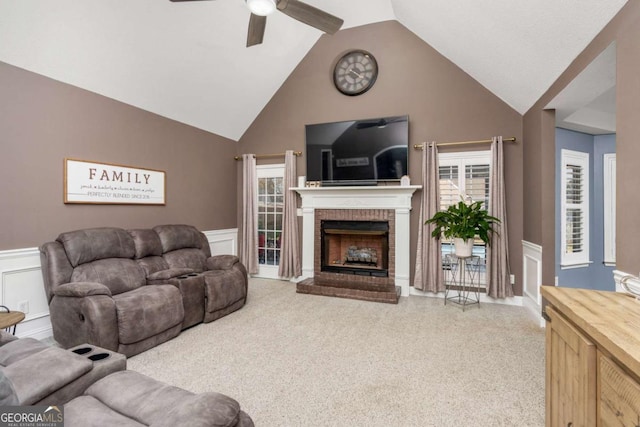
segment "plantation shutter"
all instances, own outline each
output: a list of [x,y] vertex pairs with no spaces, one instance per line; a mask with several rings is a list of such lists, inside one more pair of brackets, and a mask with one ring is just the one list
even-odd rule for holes
[[589,154],[568,150],[562,150],[562,207],[563,211],[562,216],[562,265],[574,265],[589,263],[588,202],[588,193],[589,189],[588,170]]
[[566,251],[569,253],[577,253],[583,251],[584,225],[584,220],[582,210],[583,175],[584,171],[580,165],[575,165],[567,164],[565,171],[567,178],[566,205],[566,218],[567,222],[566,231]]
[[451,165],[447,166],[439,166],[440,200],[440,210],[446,210],[451,205],[457,203],[460,199],[461,192],[459,187],[458,178],[458,165]]
[[489,187],[490,165],[485,163],[486,164],[473,164],[465,166],[465,191],[468,196],[470,196],[473,201],[483,201],[483,208],[487,209],[489,201]]

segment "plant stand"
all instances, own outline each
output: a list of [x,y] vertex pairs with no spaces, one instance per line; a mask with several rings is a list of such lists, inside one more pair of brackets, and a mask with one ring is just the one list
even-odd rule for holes
[[451,254],[445,256],[445,264],[449,266],[450,272],[449,279],[445,284],[445,296],[444,305],[449,301],[462,306],[464,312],[467,305],[477,304],[480,308],[480,290],[478,283],[480,256],[474,256],[462,257]]

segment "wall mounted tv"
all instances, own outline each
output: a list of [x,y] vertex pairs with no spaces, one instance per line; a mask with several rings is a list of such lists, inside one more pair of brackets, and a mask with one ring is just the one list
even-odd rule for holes
[[408,149],[409,141],[408,126],[409,120],[408,115],[306,125],[306,157],[307,165],[306,172],[308,181],[321,181],[324,186],[339,185],[375,185],[380,182],[398,182],[402,176],[408,174]]

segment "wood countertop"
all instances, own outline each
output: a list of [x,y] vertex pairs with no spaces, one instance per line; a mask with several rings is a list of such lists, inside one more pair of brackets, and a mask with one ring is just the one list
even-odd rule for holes
[[640,380],[640,301],[630,295],[621,293],[549,286],[541,286],[541,293],[544,298],[571,322],[580,328],[596,345],[615,358]]

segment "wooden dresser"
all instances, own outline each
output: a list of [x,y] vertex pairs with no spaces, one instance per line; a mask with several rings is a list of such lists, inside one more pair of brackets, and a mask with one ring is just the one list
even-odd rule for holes
[[546,338],[546,427],[567,426],[575,427],[602,426],[640,426],[640,302],[628,295],[621,293],[543,286],[542,295],[548,302],[545,310],[547,321]]

